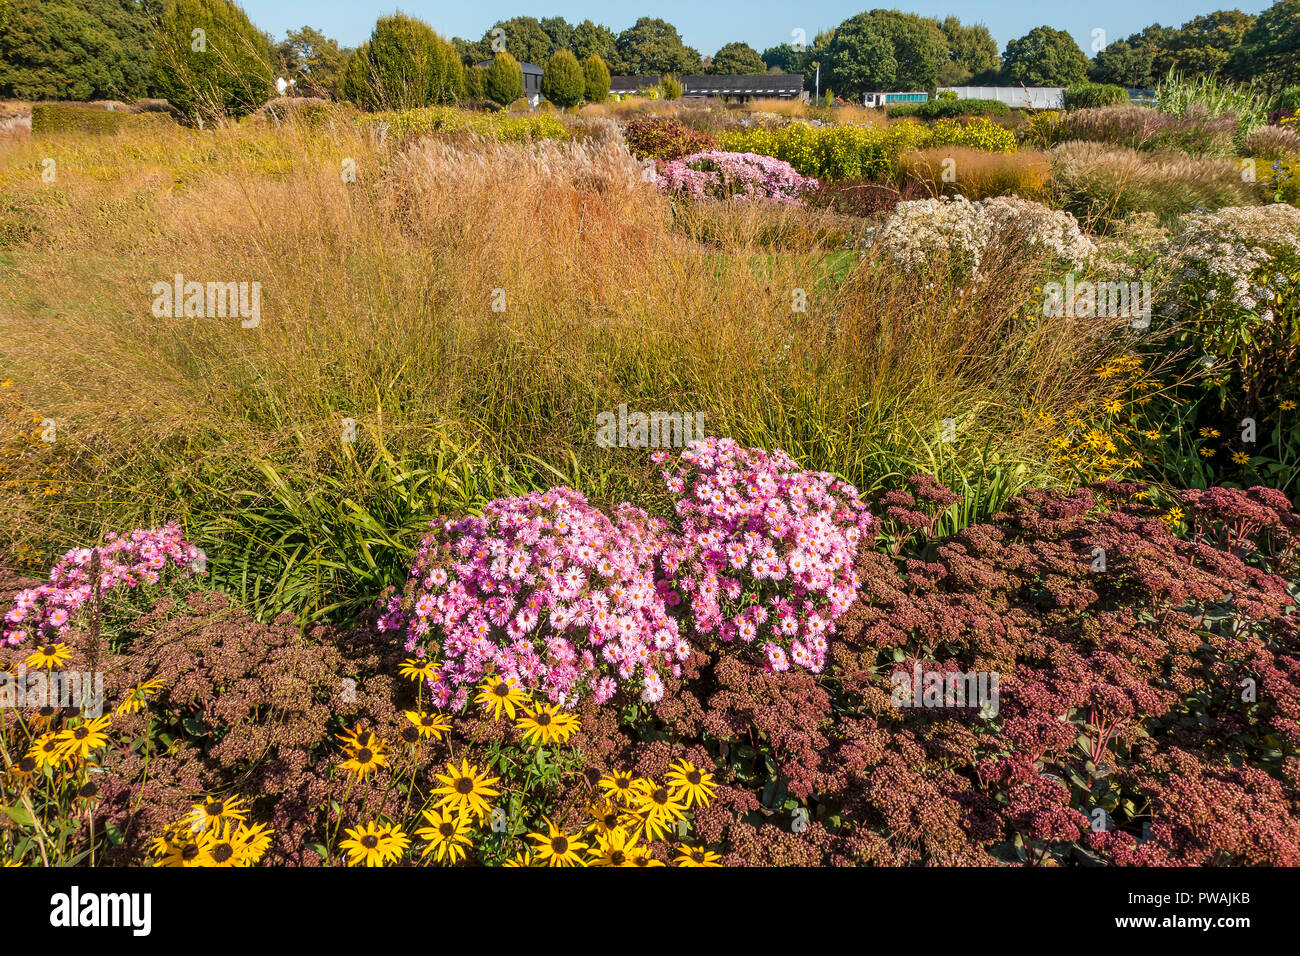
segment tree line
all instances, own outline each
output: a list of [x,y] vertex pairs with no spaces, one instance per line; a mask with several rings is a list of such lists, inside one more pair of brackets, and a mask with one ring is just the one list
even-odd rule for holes
[[810,88],[818,75],[821,87],[850,98],[872,90],[927,90],[961,84],[1061,86],[1084,80],[1147,88],[1172,69],[1189,76],[1218,75],[1273,90],[1300,83],[1300,0],[1279,0],[1257,16],[1229,9],[1196,17],[1176,28],[1155,24],[1124,38],[1093,37],[1090,57],[1067,32],[1040,25],[1000,49],[985,26],[879,8],[858,14],[804,42],[786,42],[759,52],[743,41],[727,43],[708,57],[686,44],[675,26],[660,18],[642,17],[621,33],[589,19],[575,25],[560,17],[515,17],[495,23],[477,40],[441,37],[426,23],[400,14],[380,19],[369,40],[350,50],[308,25],[277,40],[258,30],[231,0],[0,0],[0,97],[30,100],[165,97],[187,114],[210,107],[236,113],[264,103],[277,76],[286,78],[299,93],[348,99],[368,108],[405,106],[483,98],[500,103],[515,89],[519,61],[543,66],[548,98],[562,105],[598,97],[609,75],[803,73]]

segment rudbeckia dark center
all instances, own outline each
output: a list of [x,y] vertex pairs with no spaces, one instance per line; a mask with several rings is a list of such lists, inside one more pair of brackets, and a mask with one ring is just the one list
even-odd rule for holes
[[567,853],[569,845],[567,838],[561,836],[552,839],[552,848],[555,853],[561,855]]
[[703,779],[700,771],[696,770],[687,774],[687,779],[690,784],[695,785],[699,785]]
[[660,804],[667,804],[669,797],[668,792],[666,788],[660,787],[654,791],[652,798],[655,803]]
[[229,860],[234,854],[233,848],[227,843],[222,843],[214,847],[211,854],[216,862],[220,863]]
[[357,751],[355,758],[359,764],[368,764],[373,758],[373,754],[371,750],[364,747]]
[[452,837],[455,833],[455,825],[449,822],[446,822],[440,825],[439,830],[440,835],[446,838]]
[[624,852],[620,850],[615,850],[610,855],[610,861],[613,865],[620,866],[626,861],[626,856]]
[[457,780],[455,787],[456,791],[463,795],[467,795],[473,792],[474,786],[473,781],[469,778],[463,777]]
[[374,849],[378,844],[378,837],[367,833],[360,841],[365,848],[370,849]]

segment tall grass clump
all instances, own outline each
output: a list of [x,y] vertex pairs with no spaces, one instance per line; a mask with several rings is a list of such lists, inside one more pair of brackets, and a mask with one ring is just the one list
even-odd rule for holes
[[1211,74],[1187,77],[1172,68],[1156,88],[1156,109],[1161,113],[1181,118],[1204,116],[1234,120],[1238,126],[1233,143],[1239,151],[1252,130],[1267,123],[1269,102],[1266,96],[1248,87],[1242,87]]
[[[0,231],[9,236],[0,299],[0,381],[6,382],[0,438],[6,506],[0,519],[0,546],[37,564],[109,530],[175,521],[209,554],[214,581],[257,610],[316,618],[350,614],[403,578],[420,528],[436,516],[479,511],[488,500],[565,483],[602,505],[627,499],[653,510],[664,505],[647,450],[597,444],[598,415],[630,410],[700,413],[708,431],[754,447],[783,448],[809,468],[836,472],[864,489],[887,486],[923,469],[970,490],[967,518],[977,518],[1026,485],[1068,480],[1053,467],[1045,427],[1025,429],[1026,407],[1055,419],[1103,400],[1111,386],[1091,373],[1121,342],[1101,334],[1102,324],[1032,317],[1042,277],[1031,256],[993,256],[979,279],[955,285],[942,272],[904,277],[878,259],[839,249],[820,210],[782,210],[778,244],[757,209],[718,203],[698,218],[658,193],[620,142],[386,137],[342,123],[262,127],[16,143],[0,157]],[[153,287],[180,275],[198,282],[259,282],[261,322],[248,328],[236,317],[155,317]],[[58,162],[58,183],[40,182],[45,156]],[[791,309],[793,289],[807,293],[805,310]],[[56,423],[52,442],[38,437],[46,420]]]

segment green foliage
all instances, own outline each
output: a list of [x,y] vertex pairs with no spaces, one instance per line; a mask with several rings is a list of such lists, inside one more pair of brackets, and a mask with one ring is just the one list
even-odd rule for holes
[[940,62],[946,58],[947,42],[935,21],[895,11],[875,10],[849,18],[837,27],[827,52],[831,72],[826,80],[845,96],[858,99],[864,92],[893,89],[914,90],[933,90],[936,85]]
[[1267,98],[1257,92],[1211,76],[1187,77],[1172,70],[1156,88],[1156,106],[1160,112],[1174,116],[1203,115],[1211,117],[1232,117],[1238,120],[1238,131],[1234,141],[1235,149],[1240,150],[1250,132],[1267,121]]
[[465,67],[465,95],[467,100],[479,100],[485,97],[486,68],[477,66]]
[[287,31],[285,39],[277,46],[276,51],[284,65],[286,79],[294,80],[298,94],[329,97],[338,95],[338,86],[345,69],[348,57],[335,40],[308,26],[304,26],[299,29]]
[[1109,44],[1097,54],[1089,67],[1088,76],[1094,83],[1113,84],[1128,88],[1149,88],[1154,86],[1156,79],[1153,65],[1155,49],[1150,43],[1120,40]]
[[1229,67],[1239,79],[1259,79],[1266,89],[1276,89],[1289,85],[1300,83],[1300,0],[1280,0],[1262,12],[1242,37],[1241,45],[1235,53]]
[[551,55],[546,62],[542,78],[541,89],[544,96],[561,108],[575,105],[583,100],[585,89],[585,77],[583,69],[574,55],[567,50],[559,50]]
[[968,99],[957,99],[953,93],[951,98],[942,98],[921,103],[905,103],[892,106],[887,109],[887,113],[890,118],[900,118],[912,116],[925,120],[956,117],[965,115],[974,116],[1003,116],[1011,113],[1011,107],[999,100],[972,98]]
[[763,127],[732,128],[723,133],[722,144],[725,150],[772,156],[789,163],[802,175],[831,180],[852,179],[891,180],[896,173],[898,157],[903,151],[934,146],[961,146],[991,152],[1014,153],[1016,146],[1014,134],[989,120],[981,118],[966,124],[950,119],[941,119],[931,127],[911,122],[892,123],[885,128],[847,125],[814,127],[802,122],[794,122],[779,128]]
[[202,120],[246,114],[266,102],[273,89],[274,57],[266,36],[254,27],[243,10],[228,0],[169,0],[161,15],[155,38],[154,89],[187,116]]
[[588,102],[597,103],[602,102],[608,98],[611,80],[610,71],[599,55],[592,53],[584,60],[582,65],[584,80],[584,97]]
[[716,75],[738,75],[761,74],[767,72],[767,66],[756,50],[744,42],[732,42],[723,46],[714,54],[707,72]]
[[684,88],[680,81],[674,76],[670,75],[664,75],[661,79],[658,88],[662,99],[667,100],[672,100],[680,98],[684,92]]
[[70,133],[92,134],[115,133],[157,125],[175,125],[167,113],[136,113],[125,110],[109,110],[94,106],[71,103],[48,102],[34,104],[32,108],[32,131],[34,135],[57,133]]
[[135,99],[148,93],[151,70],[151,26],[141,6],[131,0],[11,0],[0,37],[0,97],[33,100]]
[[1009,42],[1003,60],[1003,72],[1007,80],[1017,85],[1022,83],[1027,86],[1065,86],[1085,80],[1089,62],[1069,32],[1042,25],[1033,29],[1025,36]]
[[518,61],[509,52],[500,52],[493,57],[484,79],[484,95],[490,100],[504,107],[523,96],[524,87],[522,69]]
[[1125,88],[1111,84],[1102,84],[1084,81],[1071,84],[1064,92],[1064,105],[1067,110],[1125,104],[1130,101]]
[[[948,46],[948,62],[966,74],[966,78],[994,73],[1000,66],[999,48],[986,26],[979,24],[965,26],[954,16],[948,16],[939,24]],[[955,82],[947,85],[959,85]]]
[[346,98],[367,110],[410,109],[456,102],[464,95],[464,71],[459,55],[451,44],[439,36],[425,22],[400,14],[378,19],[369,41],[356,50],[350,58],[340,83],[340,92]]
[[[543,27],[540,21],[533,17],[521,16],[498,22],[484,34],[484,42],[488,44],[489,56],[498,52],[507,52],[517,61],[543,65],[556,48],[552,39]],[[504,47],[491,44],[497,36],[505,43]],[[503,31],[498,35],[497,30]]]
[[592,56],[598,56],[604,63],[609,73],[622,74],[627,71],[616,46],[617,38],[613,31],[603,25],[594,23],[588,19],[574,27],[571,37],[571,51],[581,60],[585,62]]
[[665,20],[641,16],[634,25],[618,35],[616,46],[624,68],[631,75],[691,74],[700,72],[701,64],[699,53],[685,46],[676,28]]

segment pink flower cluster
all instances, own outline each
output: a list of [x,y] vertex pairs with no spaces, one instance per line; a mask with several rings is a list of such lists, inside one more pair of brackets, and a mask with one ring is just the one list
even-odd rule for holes
[[440,679],[430,685],[439,706],[463,710],[471,688],[489,674],[516,679],[518,686],[545,694],[552,702],[570,706],[589,691],[599,703],[609,700],[622,685],[639,691],[643,701],[660,700],[664,691],[662,672],[677,675],[690,650],[657,587],[653,567],[664,525],[629,505],[621,505],[611,519],[569,488],[490,502],[482,516],[446,522],[424,537],[414,559],[407,593],[390,599],[380,620],[381,630],[406,630],[406,650],[422,655],[433,638],[441,644]]
[[77,612],[92,595],[93,584],[90,569],[93,551],[98,550],[100,557],[99,588],[102,593],[121,587],[133,588],[143,584],[157,584],[169,563],[191,574],[203,574],[206,568],[206,558],[198,549],[183,538],[178,524],[169,524],[162,528],[133,530],[126,535],[110,534],[99,549],[78,548],[68,551],[52,569],[49,582],[19,592],[3,621],[0,644],[17,645],[33,636],[40,641],[54,640],[68,630]]
[[[723,641],[739,640],[762,647],[768,669],[784,672],[793,664],[820,673],[837,620],[857,598],[859,584],[853,560],[861,537],[870,533],[872,519],[855,488],[827,473],[804,471],[785,452],[742,448],[731,439],[710,438],[691,443],[663,473],[682,523],[682,533],[666,539],[659,560],[670,581],[669,604],[688,599],[695,629],[703,635],[717,631]],[[653,456],[658,464],[668,463],[669,456],[661,451]]]
[[817,179],[802,176],[787,162],[759,154],[711,150],[697,153],[663,164],[658,173],[657,183],[661,189],[680,193],[698,199],[710,198],[725,199],[736,197],[744,199],[763,199],[794,205],[801,204],[800,193],[818,188]]

